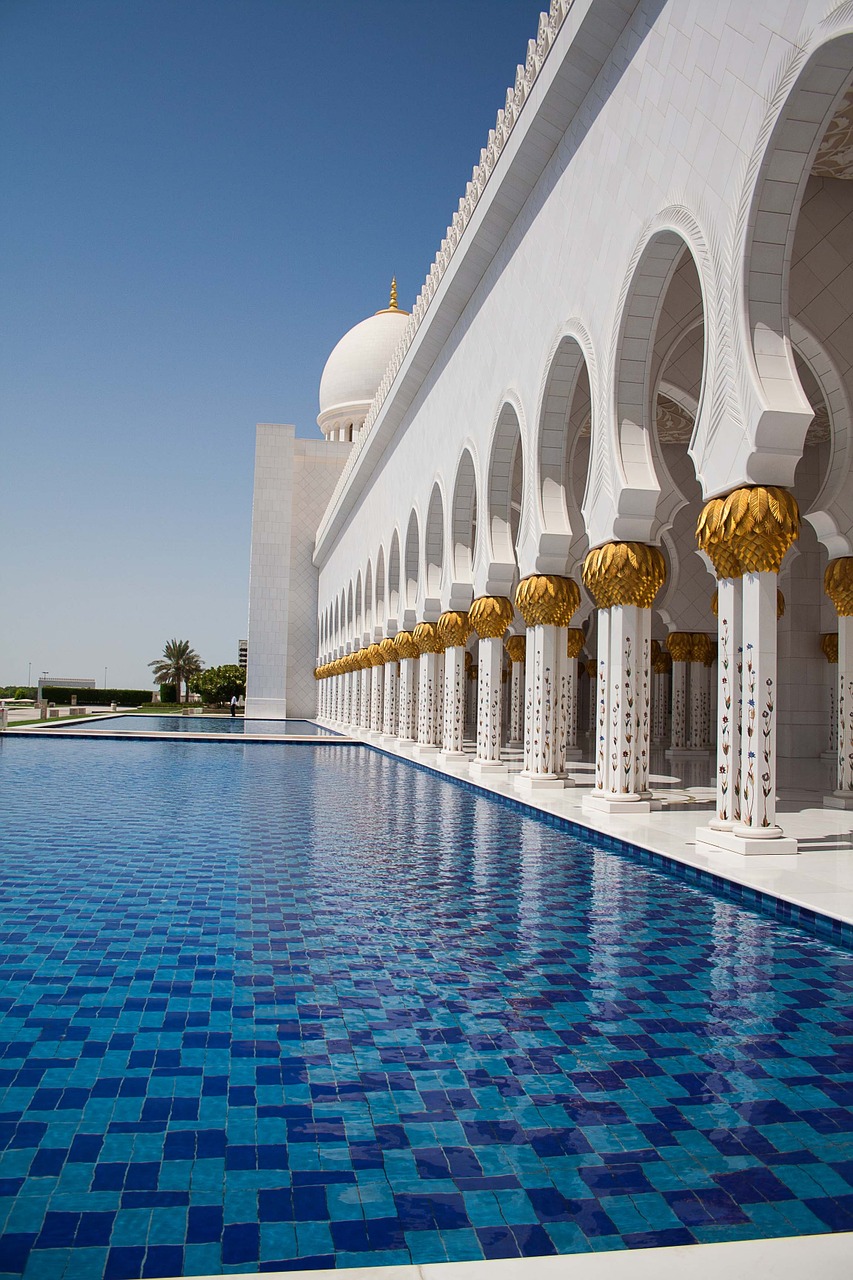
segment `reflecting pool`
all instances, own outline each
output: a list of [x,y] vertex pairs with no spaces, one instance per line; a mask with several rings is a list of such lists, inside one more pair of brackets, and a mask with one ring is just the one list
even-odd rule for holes
[[267,720],[245,719],[241,717],[196,715],[158,715],[154,713],[142,713],[111,716],[102,720],[63,721],[63,726],[111,732],[166,732],[171,733],[186,732],[195,734],[210,733],[226,733],[279,736],[284,734],[335,738],[335,732],[305,720]]
[[450,782],[361,747],[230,745],[213,753],[186,741],[91,741],[79,745],[13,737],[0,742],[0,1276],[128,1277],[531,1255],[848,1230],[853,1224],[853,958],[847,952],[554,829]]

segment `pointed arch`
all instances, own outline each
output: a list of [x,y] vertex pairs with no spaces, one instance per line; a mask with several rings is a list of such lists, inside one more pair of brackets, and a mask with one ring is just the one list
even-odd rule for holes
[[517,574],[516,552],[524,506],[525,474],[523,437],[519,405],[506,399],[498,415],[492,439],[486,489],[486,519],[480,529],[481,553],[485,561],[485,592],[510,596]]
[[375,598],[376,603],[375,610],[375,626],[379,629],[384,628],[385,620],[386,576],[384,547],[380,546],[376,563]]
[[[574,473],[578,452],[578,435],[590,436],[592,429],[592,386],[595,364],[591,339],[582,322],[575,320],[568,323],[552,351],[546,372],[539,416],[536,489],[539,535],[532,567],[536,572],[563,574],[572,570],[586,546],[579,499],[575,494]],[[584,463],[584,483],[589,452],[587,439]]]
[[433,485],[427,511],[424,538],[423,620],[436,621],[441,611],[441,591],[444,563],[444,503],[440,483],[436,480]]
[[364,583],[364,620],[363,633],[366,638],[366,643],[372,642],[374,622],[374,592],[372,563],[368,559]]
[[404,601],[406,610],[416,611],[419,581],[420,545],[419,523],[417,511],[413,508],[408,522],[405,547],[404,584]]
[[477,538],[478,505],[477,472],[471,447],[467,444],[463,449],[456,468],[450,519],[451,543],[447,559],[450,578],[450,585],[448,607],[452,609],[468,609],[473,598],[474,561]]
[[391,540],[388,561],[388,612],[389,620],[394,619],[395,625],[399,618],[401,601],[400,584],[401,565],[400,560],[400,539],[398,531],[395,527]]

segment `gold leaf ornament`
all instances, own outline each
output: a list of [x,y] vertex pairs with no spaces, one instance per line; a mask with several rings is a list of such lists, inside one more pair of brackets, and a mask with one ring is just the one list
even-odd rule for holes
[[611,542],[589,552],[583,566],[583,582],[600,609],[621,605],[633,605],[646,608],[651,606],[657,593],[666,581],[666,565],[659,548],[643,543],[631,542]]
[[718,578],[736,579],[742,576],[743,569],[733,547],[726,539],[724,531],[723,516],[726,501],[721,498],[714,498],[704,505],[697,522],[696,538],[699,549],[707,554],[711,560]]
[[585,637],[582,628],[569,628],[567,634],[567,657],[571,659],[577,659],[584,647]]
[[415,626],[412,636],[420,655],[431,653],[438,653],[443,651],[443,645],[434,625],[427,622],[420,622]]
[[389,637],[385,637],[379,644],[379,648],[383,656],[383,662],[396,662],[398,659],[398,652],[393,640]]
[[468,617],[475,631],[481,639],[498,638],[502,637],[513,620],[513,606],[511,601],[505,597],[484,596],[474,600],[469,610]]
[[665,641],[665,646],[673,661],[686,662],[691,661],[693,648],[693,633],[680,632],[670,632]]
[[394,643],[400,659],[415,659],[419,657],[420,651],[411,633],[407,631],[399,631],[394,638]]
[[445,648],[450,647],[461,647],[466,643],[471,631],[471,626],[467,613],[454,611],[446,611],[439,617],[437,625],[438,634]]
[[838,616],[853,616],[853,557],[842,557],[830,561],[826,568],[824,576],[824,590],[831,600],[836,609]]
[[568,626],[574,613],[580,604],[580,593],[577,584],[570,578],[554,575],[531,575],[521,581],[516,591],[515,603],[527,626],[545,625]]
[[796,500],[788,490],[777,486],[752,486],[737,489],[724,500],[721,516],[722,536],[740,563],[744,572],[779,572],[782,560],[789,547],[798,538],[800,529],[800,514]]
[[506,638],[505,644],[510,660],[514,663],[520,663],[525,661],[526,651],[526,637],[519,635],[512,635]]
[[833,664],[837,664],[838,660],[838,633],[823,633],[820,638],[820,647],[828,663]]

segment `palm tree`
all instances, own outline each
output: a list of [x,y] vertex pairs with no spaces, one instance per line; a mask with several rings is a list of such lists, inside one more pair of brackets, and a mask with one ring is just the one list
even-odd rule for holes
[[[187,700],[189,691],[188,686],[190,678],[203,669],[203,664],[197,653],[191,648],[188,641],[173,639],[165,644],[162,657],[148,664],[154,671],[154,683],[168,683],[176,686],[179,701]],[[181,683],[185,686],[185,697],[181,698]]]

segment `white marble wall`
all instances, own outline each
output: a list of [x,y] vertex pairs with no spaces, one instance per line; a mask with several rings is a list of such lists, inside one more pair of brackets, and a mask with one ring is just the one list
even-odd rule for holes
[[316,694],[314,675],[317,645],[317,571],[312,562],[314,532],[351,446],[315,440],[296,440],[293,425],[257,424],[249,599],[248,650],[246,717],[268,719],[314,715]]

